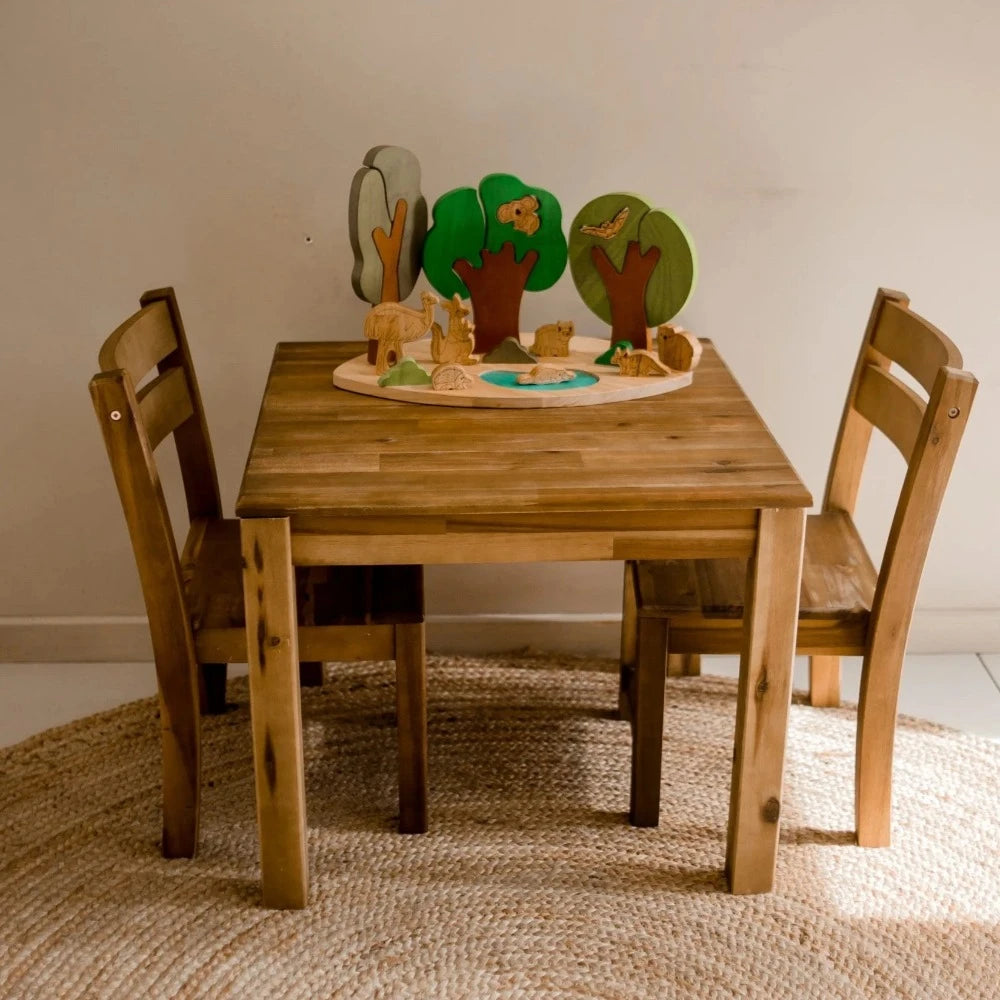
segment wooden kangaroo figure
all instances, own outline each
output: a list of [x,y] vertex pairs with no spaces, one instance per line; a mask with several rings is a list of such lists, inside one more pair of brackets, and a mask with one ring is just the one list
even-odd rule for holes
[[456,363],[466,365],[476,364],[475,360],[470,356],[474,348],[474,325],[465,318],[471,310],[463,305],[459,294],[455,293],[452,299],[441,303],[449,316],[447,335],[443,332],[439,324],[433,324],[431,350],[433,361],[440,363]]

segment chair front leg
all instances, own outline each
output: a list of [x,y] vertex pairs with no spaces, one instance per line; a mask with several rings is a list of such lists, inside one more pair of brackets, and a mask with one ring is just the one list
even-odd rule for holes
[[632,760],[630,805],[629,818],[632,825],[640,827],[656,827],[659,819],[660,781],[661,775],[666,662],[667,652],[668,624],[667,619],[640,617],[638,621],[638,637],[634,692],[632,703]]

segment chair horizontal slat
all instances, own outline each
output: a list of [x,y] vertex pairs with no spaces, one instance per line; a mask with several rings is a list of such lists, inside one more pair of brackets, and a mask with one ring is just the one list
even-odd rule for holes
[[[732,655],[741,652],[744,635],[742,619],[728,618],[707,618],[696,616],[692,618],[682,617],[670,619],[668,646],[671,654],[701,654]],[[801,655],[861,656],[865,654],[868,630],[868,621],[833,621],[800,619],[796,636],[796,652]]]
[[872,340],[872,346],[882,354],[905,369],[930,393],[940,368],[945,366],[961,369],[963,365],[961,353],[945,334],[898,302],[888,301],[883,306]]
[[[300,661],[322,661],[334,659],[346,662],[357,660],[389,660],[395,657],[395,627],[391,625],[326,625],[322,626],[301,626],[298,631],[298,645]],[[207,663],[245,663],[247,656],[245,629],[230,628],[204,628],[195,633],[195,644],[199,661]]]
[[421,566],[346,566],[331,568],[325,571],[325,577],[313,585],[315,623],[325,625],[369,623],[376,624],[393,622],[415,624],[423,620],[422,571]]
[[854,407],[863,417],[880,430],[892,441],[908,463],[911,458],[926,408],[925,404],[916,393],[894,376],[876,365],[868,364],[862,373],[854,400]]
[[[309,572],[309,586],[300,586],[300,619],[305,626],[375,626],[385,624],[417,623],[423,620],[422,568],[418,566],[345,567],[315,568],[299,572],[300,584],[305,584],[305,572]],[[197,637],[202,631],[237,630],[242,634],[245,624],[239,520],[227,519],[193,522],[181,563],[192,624]],[[350,659],[348,643],[338,658]],[[216,635],[212,641],[217,647],[222,640]],[[311,597],[313,607],[306,607]],[[303,659],[313,659],[303,652]]]
[[155,449],[165,437],[193,415],[193,406],[183,369],[175,367],[164,372],[138,392],[139,410],[151,447]]
[[102,371],[124,369],[130,376],[134,384],[138,384],[146,374],[178,347],[177,341],[167,303],[161,300],[146,306],[115,330],[104,343],[99,353],[99,365]]

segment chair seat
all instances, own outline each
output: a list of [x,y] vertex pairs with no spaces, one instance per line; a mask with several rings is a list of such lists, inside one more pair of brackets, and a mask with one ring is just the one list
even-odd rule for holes
[[[807,517],[800,600],[798,648],[800,652],[862,654],[878,575],[850,517],[838,510]],[[637,610],[640,616],[670,618],[670,652],[737,652],[741,641],[747,569],[746,559],[720,560],[667,560],[638,562],[636,573]]]
[[[351,625],[414,624],[423,620],[422,566],[347,566],[343,567],[301,567],[296,570],[300,625]],[[192,527],[181,561],[186,597],[194,632],[233,629],[241,632],[245,628],[240,523],[236,518],[195,522]]]

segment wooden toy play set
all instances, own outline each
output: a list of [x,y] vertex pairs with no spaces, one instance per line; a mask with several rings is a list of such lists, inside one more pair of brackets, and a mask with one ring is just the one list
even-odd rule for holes
[[[357,295],[373,305],[363,324],[369,350],[334,370],[334,385],[359,393],[427,404],[471,407],[530,408],[591,405],[661,394],[689,385],[702,350],[696,337],[669,322],[687,302],[696,281],[696,258],[690,237],[676,219],[631,194],[606,194],[592,200],[576,214],[566,241],[559,202],[551,193],[507,174],[488,174],[476,188],[460,188],[442,195],[434,205],[429,229],[417,158],[400,147],[381,146],[370,149],[352,183],[349,213],[351,242],[356,259],[351,281]],[[522,336],[519,321],[522,294],[552,287],[568,263],[575,284],[585,304],[610,327],[610,339],[576,335],[573,321],[557,321]],[[421,267],[436,293],[422,291],[420,309],[400,304],[414,289]],[[446,317],[444,327],[434,318],[440,306]]]

